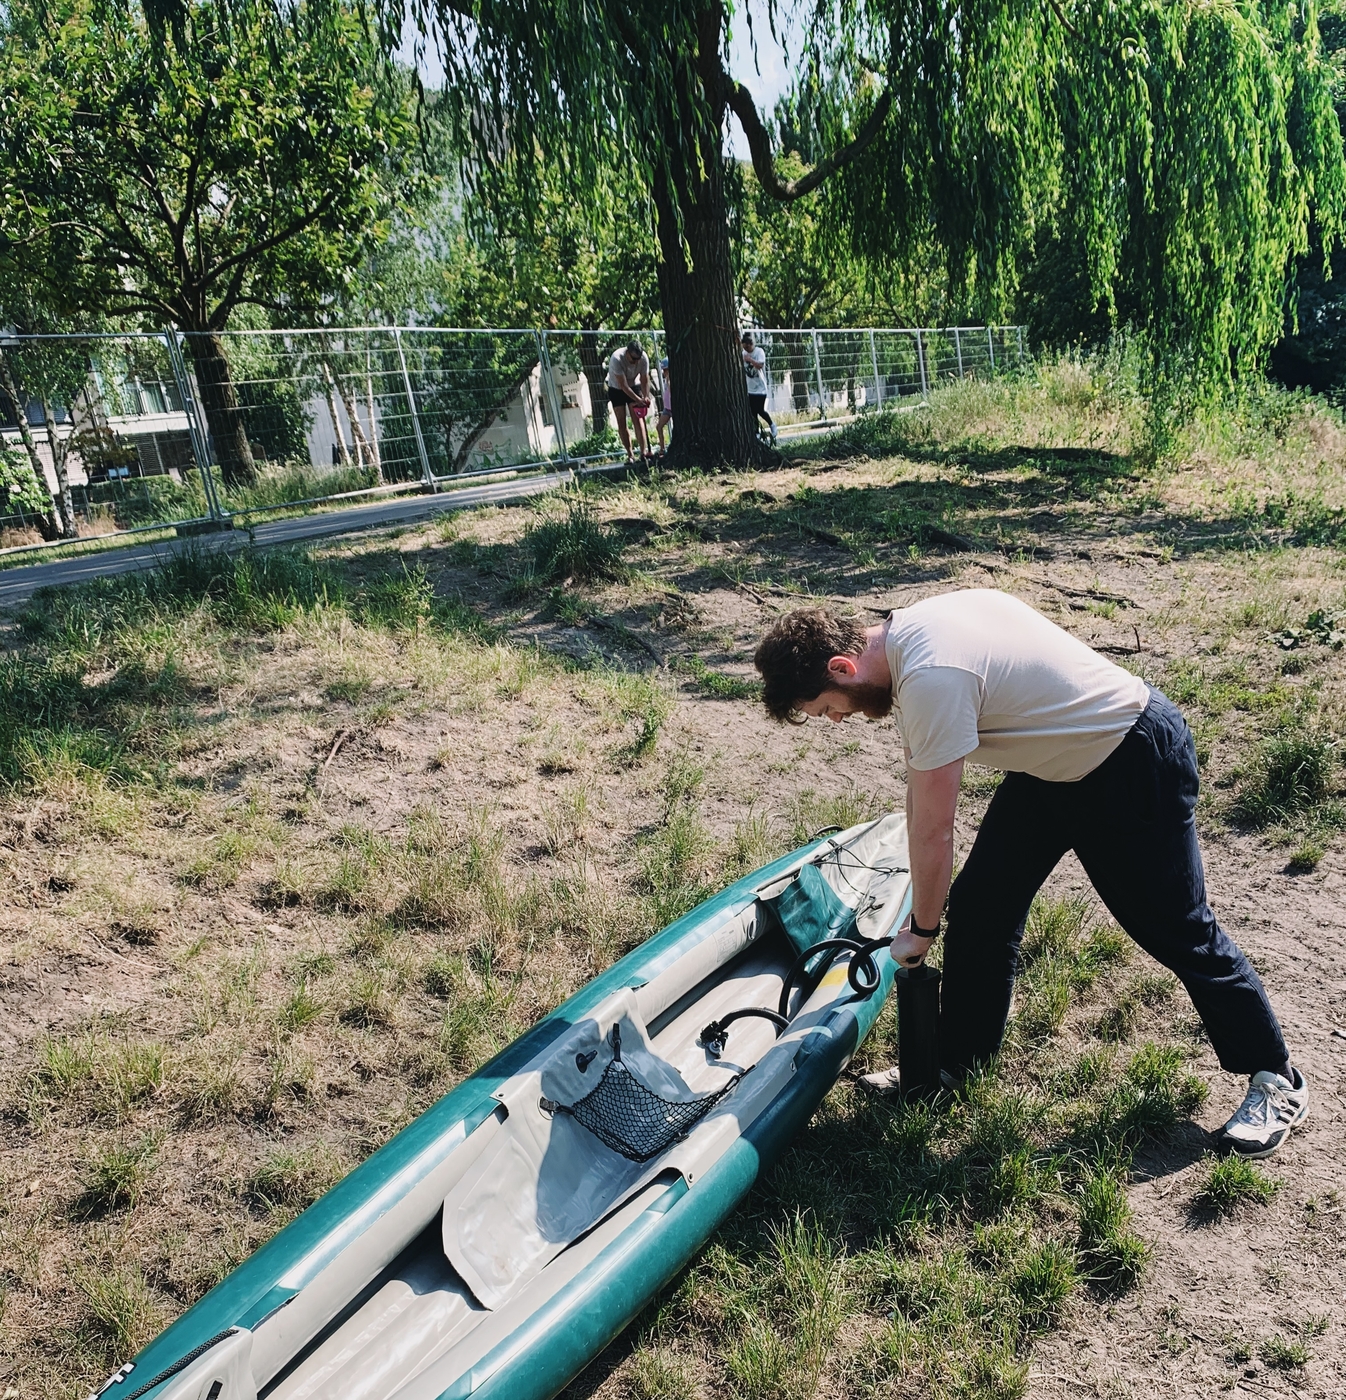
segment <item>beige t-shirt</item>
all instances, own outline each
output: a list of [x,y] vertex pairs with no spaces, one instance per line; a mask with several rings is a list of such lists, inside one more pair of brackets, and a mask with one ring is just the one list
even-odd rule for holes
[[928,771],[959,759],[1057,782],[1078,781],[1109,757],[1150,701],[1145,682],[1098,654],[1022,601],[997,590],[964,590],[933,597],[891,613],[886,635],[886,653],[892,675],[895,716],[913,768]]

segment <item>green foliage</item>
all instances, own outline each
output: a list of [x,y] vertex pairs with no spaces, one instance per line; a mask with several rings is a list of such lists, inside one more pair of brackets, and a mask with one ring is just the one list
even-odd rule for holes
[[6,248],[38,283],[49,281],[50,303],[156,316],[195,331],[220,328],[236,306],[300,302],[332,291],[385,207],[384,173],[405,163],[412,129],[408,96],[382,72],[367,31],[353,11],[302,5],[283,18],[263,6],[231,9],[208,3],[185,3],[169,30],[155,34],[139,8],[98,9],[74,0],[55,8],[6,10],[4,160],[13,180],[0,211],[5,230],[23,240]]
[[1267,1175],[1254,1163],[1234,1153],[1222,1158],[1208,1156],[1203,1163],[1193,1201],[1193,1211],[1199,1215],[1213,1217],[1231,1216],[1246,1204],[1267,1204],[1281,1188],[1282,1181]]
[[1243,780],[1235,800],[1234,810],[1237,817],[1255,827],[1264,827],[1293,817],[1319,805],[1327,798],[1339,755],[1337,740],[1326,732],[1295,728],[1272,738],[1264,744]]
[[605,422],[602,428],[588,433],[573,443],[568,444],[569,453],[573,457],[581,458],[617,453],[620,449],[620,440],[614,428]]
[[568,503],[564,517],[547,519],[530,525],[524,533],[523,547],[530,556],[537,576],[549,582],[570,578],[581,582],[620,577],[623,571],[622,556],[624,546],[621,537],[601,524],[588,501],[581,497]]
[[44,484],[40,483],[25,452],[0,442],[0,516],[12,515],[22,511],[32,514],[44,514],[51,509],[51,497]]

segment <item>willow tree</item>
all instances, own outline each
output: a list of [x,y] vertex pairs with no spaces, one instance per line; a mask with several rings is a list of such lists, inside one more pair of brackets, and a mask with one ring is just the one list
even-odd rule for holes
[[[539,152],[566,170],[578,201],[614,155],[645,175],[658,250],[661,305],[675,374],[679,449],[698,458],[744,461],[753,449],[739,357],[725,190],[727,122],[742,126],[760,188],[783,203],[820,190],[822,215],[866,257],[902,261],[935,239],[947,266],[950,289],[972,307],[1004,303],[1041,224],[1068,225],[1083,249],[1090,283],[1104,304],[1133,307],[1160,361],[1218,377],[1260,356],[1280,331],[1290,258],[1305,248],[1312,216],[1332,242],[1342,230],[1346,183],[1341,140],[1319,51],[1315,0],[900,0],[768,0],[755,18],[800,36],[789,121],[809,134],[810,166],[796,175],[783,170],[779,143],[750,88],[727,71],[730,25],[753,17],[731,0],[412,0],[423,33],[436,28],[471,167],[516,163],[525,179]],[[401,33],[401,0],[384,0],[388,34]],[[632,208],[632,239],[644,236],[641,209]]]

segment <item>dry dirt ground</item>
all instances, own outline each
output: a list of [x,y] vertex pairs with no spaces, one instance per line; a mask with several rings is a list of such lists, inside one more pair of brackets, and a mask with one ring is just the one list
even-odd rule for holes
[[[1180,993],[1121,1034],[1183,1036],[1210,1096],[1193,1121],[1141,1149],[1127,1190],[1137,1229],[1153,1251],[1139,1286],[1126,1293],[1074,1290],[1054,1328],[1023,1349],[1029,1397],[1346,1395],[1346,854],[1331,806],[1259,832],[1230,821],[1229,809],[1278,723],[1346,733],[1343,653],[1312,637],[1283,639],[1316,610],[1346,612],[1346,551],[1295,537],[1295,501],[1315,494],[1330,512],[1346,458],[1340,428],[1320,422],[1285,460],[1196,454],[1186,471],[1140,479],[1095,436],[1086,453],[1053,452],[1050,425],[1017,422],[1004,429],[1015,446],[800,462],[756,477],[669,479],[607,490],[593,510],[623,536],[633,575],[588,585],[532,577],[520,541],[538,509],[506,508],[325,551],[351,583],[424,579],[452,617],[386,629],[343,610],[304,611],[271,630],[228,630],[190,612],[146,633],[145,654],[185,675],[169,706],[137,694],[118,714],[147,777],[101,782],[71,766],[28,776],[0,800],[0,1085],[6,1146],[0,1157],[0,1397],[77,1396],[483,1057],[676,911],[689,890],[709,889],[819,825],[901,803],[901,754],[890,724],[774,728],[746,689],[753,643],[772,618],[805,597],[841,599],[871,616],[950,587],[1006,588],[1172,693],[1188,708],[1204,758],[1203,832],[1213,907],[1261,971],[1313,1093],[1313,1116],[1268,1168],[1281,1185],[1271,1200],[1214,1221],[1193,1204],[1208,1139],[1242,1094],[1198,1038]],[[576,1398],[753,1394],[750,1384],[693,1339],[676,1385],[635,1366],[648,1334],[633,1329],[566,1392]],[[874,1386],[839,1360],[821,1367],[817,1393],[915,1395],[899,1378]],[[959,816],[965,852],[993,783],[974,773]],[[1081,871],[1067,860],[1048,892],[1086,891]],[[1026,1391],[989,1386],[934,1392],[1001,1398]],[[840,1324],[836,1354],[859,1345]],[[1304,1348],[1287,1361],[1275,1339]],[[11,653],[29,643],[10,625]]]

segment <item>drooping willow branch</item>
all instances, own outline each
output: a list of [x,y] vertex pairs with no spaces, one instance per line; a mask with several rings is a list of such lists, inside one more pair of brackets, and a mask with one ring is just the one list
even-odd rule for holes
[[782,201],[793,201],[810,193],[837,171],[848,165],[870,145],[882,128],[892,105],[892,89],[887,87],[854,137],[818,162],[796,180],[782,180],[775,168],[771,138],[760,118],[753,97],[743,85],[725,75],[726,103],[738,118],[748,142],[753,168],[761,187],[769,194]]

